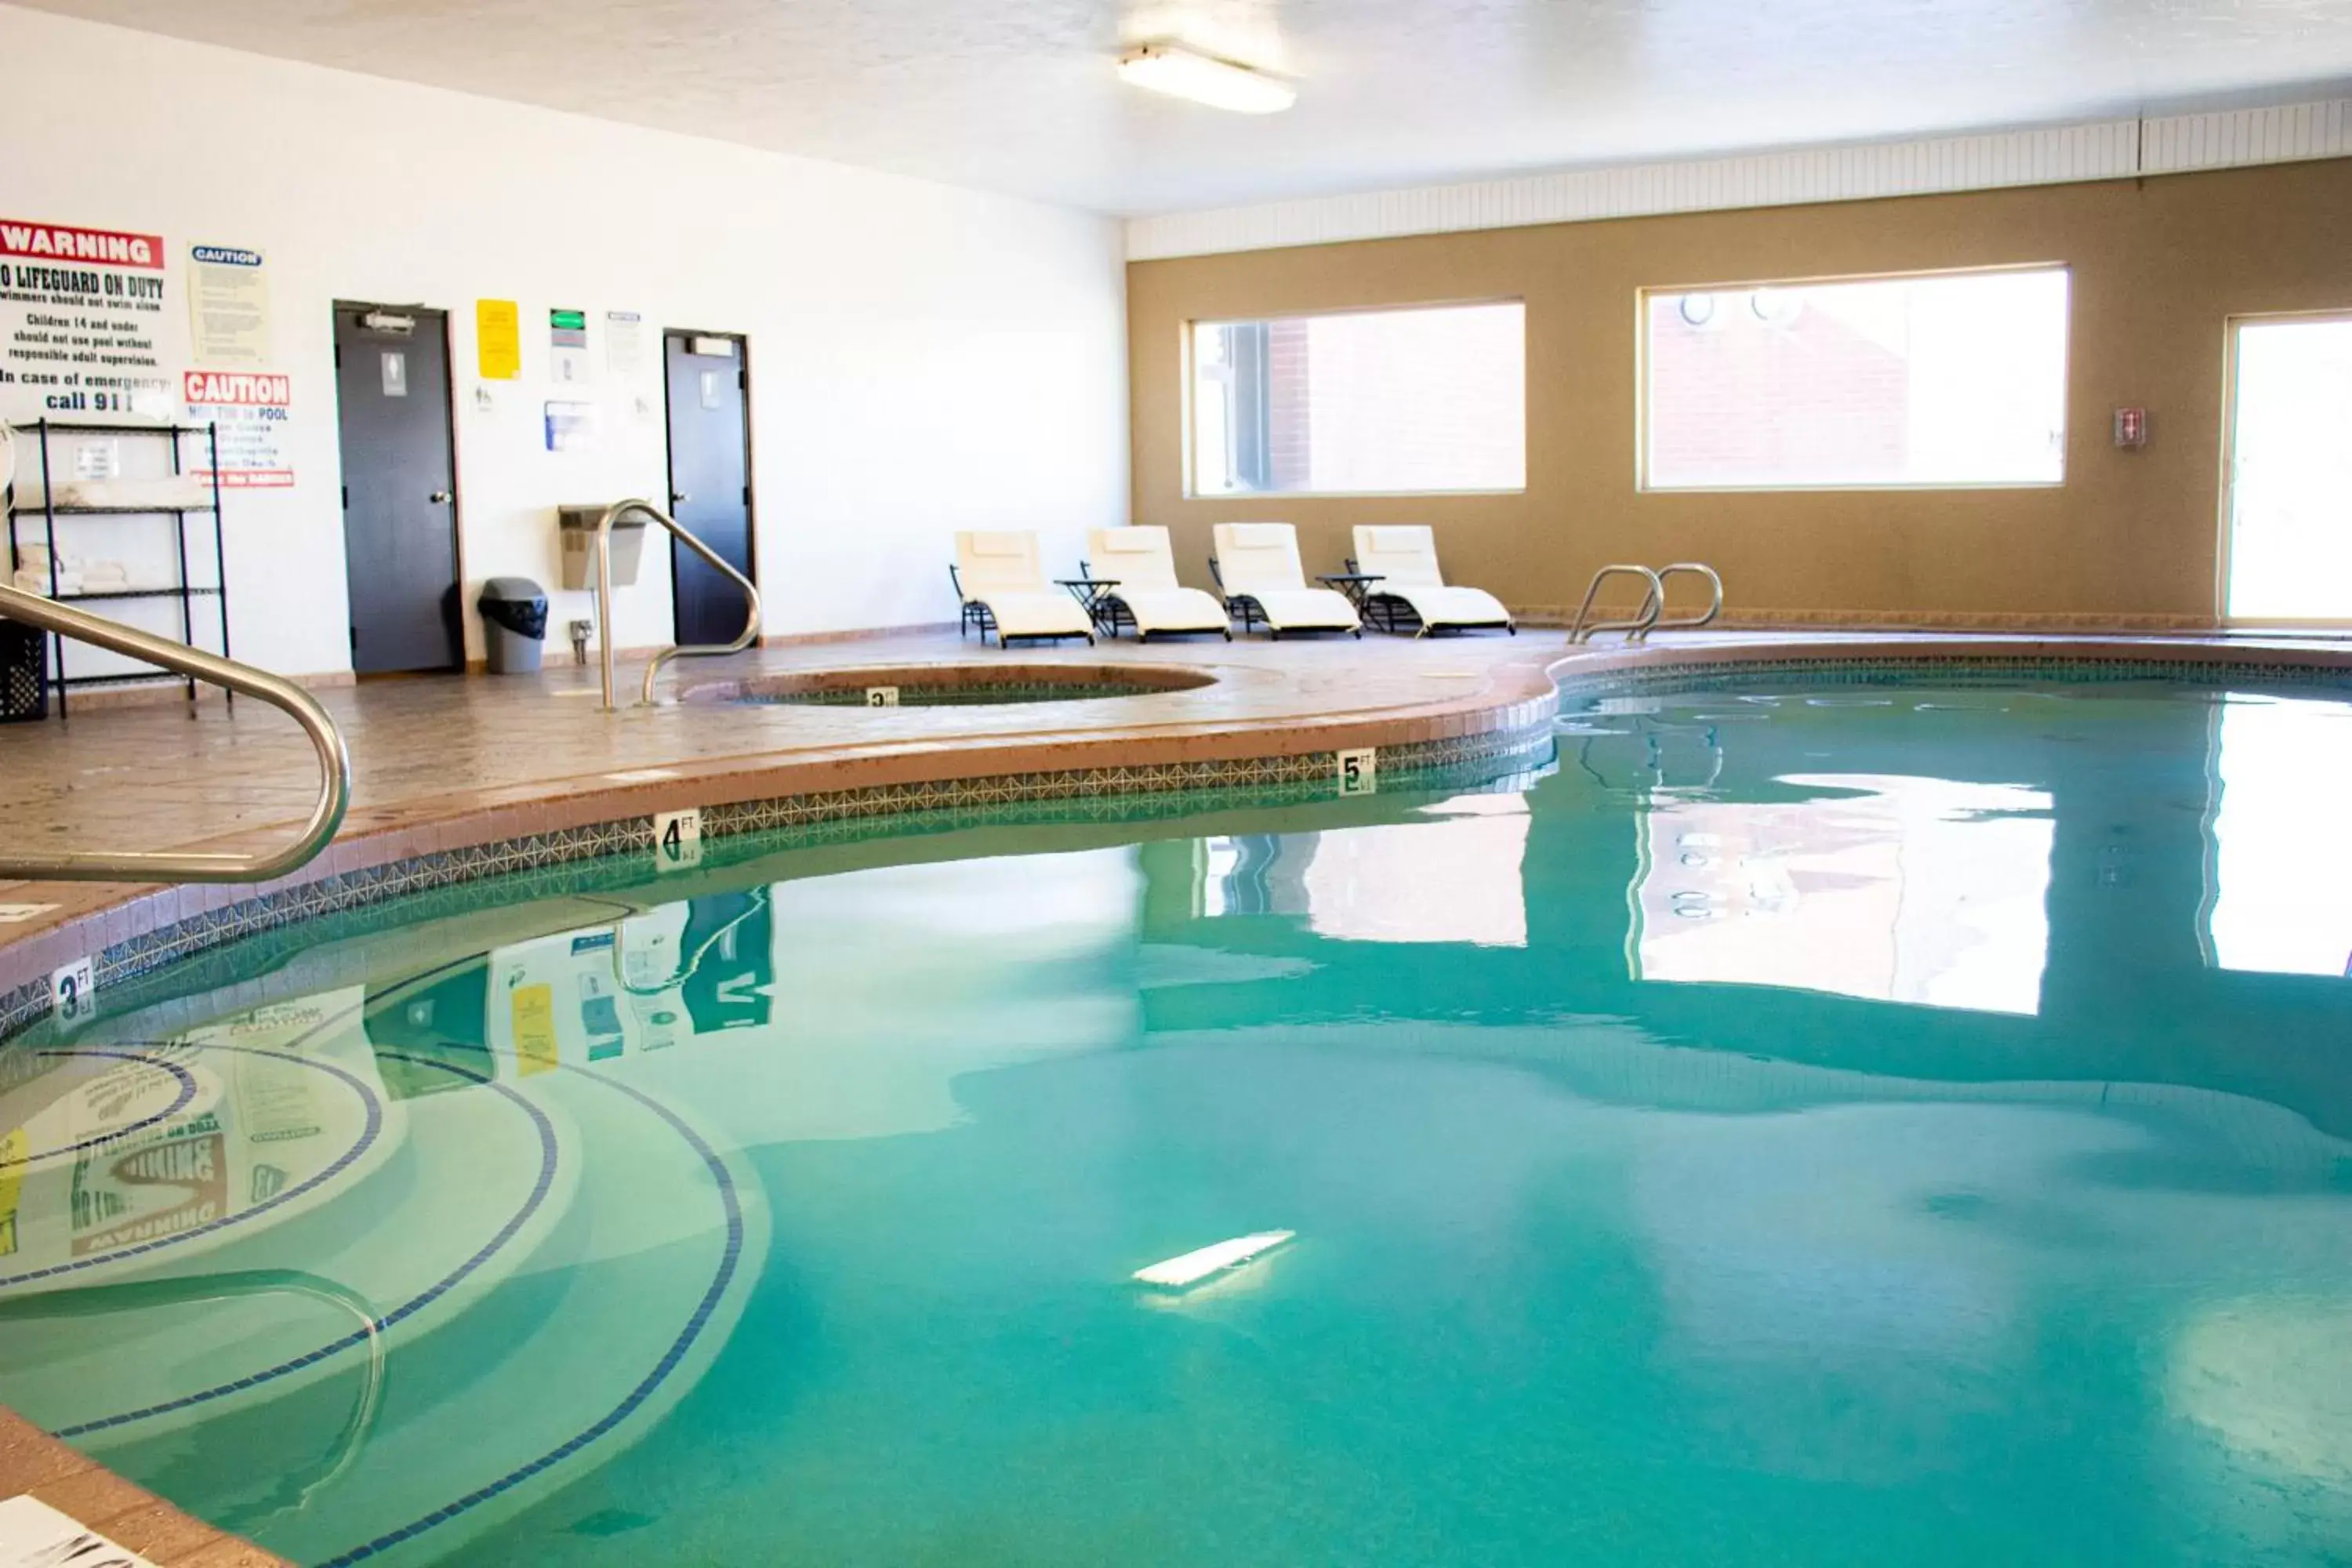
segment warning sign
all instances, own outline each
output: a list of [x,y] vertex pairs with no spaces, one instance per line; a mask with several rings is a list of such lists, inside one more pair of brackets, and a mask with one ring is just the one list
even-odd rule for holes
[[[184,373],[182,392],[190,423],[215,426],[219,456],[218,482],[223,489],[289,488],[296,480],[286,450],[286,429],[291,408],[290,377],[280,374],[197,370]],[[197,469],[200,478],[213,478],[210,470]]]
[[161,237],[0,218],[0,412],[16,418],[73,414],[168,415],[172,386],[157,342],[164,316],[165,252]]

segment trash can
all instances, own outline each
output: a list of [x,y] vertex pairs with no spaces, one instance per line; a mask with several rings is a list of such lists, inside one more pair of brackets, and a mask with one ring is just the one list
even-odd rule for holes
[[0,618],[0,722],[46,719],[47,712],[47,637],[40,628]]
[[544,590],[532,580],[517,577],[494,577],[487,582],[477,603],[484,619],[488,669],[493,673],[533,673],[541,669],[549,605]]

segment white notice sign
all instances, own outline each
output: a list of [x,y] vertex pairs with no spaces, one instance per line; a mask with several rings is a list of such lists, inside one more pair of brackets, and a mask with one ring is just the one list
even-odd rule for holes
[[250,367],[268,364],[272,357],[271,321],[263,258],[259,251],[199,244],[191,247],[188,289],[194,361],[204,366]]
[[608,368],[615,378],[629,378],[637,374],[644,369],[646,362],[644,320],[640,313],[630,311],[608,311],[605,315],[606,326],[605,336]]

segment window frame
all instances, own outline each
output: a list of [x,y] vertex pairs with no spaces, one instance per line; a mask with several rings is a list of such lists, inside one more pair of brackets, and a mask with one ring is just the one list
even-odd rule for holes
[[[1634,486],[1637,495],[1693,495],[2050,490],[2062,489],[2070,482],[2074,430],[2072,373],[2074,295],[2071,262],[2046,259],[2022,262],[1639,287],[1634,296]],[[1797,481],[1784,483],[1660,484],[1651,475],[1652,382],[1649,304],[1654,296],[1680,296],[1696,293],[1739,293],[1770,289],[2045,272],[2062,273],[2067,279],[2066,329],[2060,356],[2060,408],[2067,422],[2059,451],[2059,475],[2052,479]]]
[[[1523,496],[1528,493],[1529,360],[1528,300],[1523,294],[1495,295],[1368,305],[1267,310],[1260,312],[1189,317],[1181,321],[1180,373],[1182,395],[1179,436],[1183,499],[1188,500],[1238,501],[1291,499],[1320,500]],[[1521,312],[1521,482],[1511,487],[1458,487],[1437,489],[1202,490],[1199,486],[1196,443],[1199,388],[1196,359],[1198,331],[1202,326],[1262,325],[1280,321],[1396,314],[1507,305],[1518,307]]]

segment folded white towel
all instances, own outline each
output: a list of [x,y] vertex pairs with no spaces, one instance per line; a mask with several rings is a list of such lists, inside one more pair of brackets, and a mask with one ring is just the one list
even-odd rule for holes
[[[61,479],[53,488],[54,502],[60,507],[79,506],[194,508],[207,505],[211,499],[210,482],[190,475],[145,479]],[[38,511],[45,503],[36,485],[19,484],[16,504],[19,512]]]
[[[15,586],[21,591],[46,595],[52,590],[48,572],[20,569],[15,575]],[[80,574],[60,573],[56,581],[56,592],[61,595],[70,595],[83,592],[86,584]]]
[[117,562],[91,562],[79,568],[79,574],[88,584],[96,585],[103,584],[116,586],[129,582],[129,573],[123,563]]

